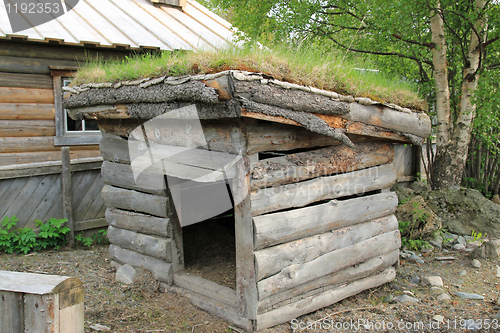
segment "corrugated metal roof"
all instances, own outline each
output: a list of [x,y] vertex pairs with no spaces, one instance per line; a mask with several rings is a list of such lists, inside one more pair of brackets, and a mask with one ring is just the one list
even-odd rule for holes
[[62,44],[73,45],[93,44],[103,47],[110,47],[123,46],[134,49],[141,48],[158,48],[164,50],[191,50],[223,47],[231,43],[233,35],[230,29],[230,24],[201,5],[193,0],[187,0],[185,8],[171,7],[163,5],[154,5],[145,0],[80,0],[73,10],[44,24],[16,33],[12,32],[4,1],[0,1],[0,39],[9,39],[16,37],[38,42],[58,41]]

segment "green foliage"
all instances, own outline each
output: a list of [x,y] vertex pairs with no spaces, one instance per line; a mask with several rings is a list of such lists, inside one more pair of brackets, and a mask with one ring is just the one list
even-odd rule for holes
[[75,236],[75,240],[85,247],[91,247],[94,243],[97,244],[104,244],[109,243],[108,239],[107,238],[107,230],[99,230],[99,231],[93,234],[89,237],[84,237],[82,233],[79,234]]
[[91,247],[93,243],[93,239],[90,237],[84,237],[83,234],[79,233],[81,234],[76,235],[75,238],[76,241],[81,243],[82,245],[87,247]]
[[6,216],[2,221],[0,231],[0,251],[8,253],[22,253],[26,254],[33,250],[37,250],[51,248],[59,249],[60,246],[66,244],[65,235],[70,229],[66,226],[62,225],[68,220],[64,219],[58,219],[52,218],[46,223],[36,220],[36,224],[40,231],[37,235],[33,229],[25,227],[26,228],[15,229],[18,219],[15,215],[11,218]]
[[483,234],[481,232],[477,233],[473,230],[471,234],[472,237],[474,242],[477,241],[481,241]]
[[421,250],[422,246],[429,245],[427,241],[420,239],[415,239],[413,236],[413,232],[415,227],[426,222],[429,217],[429,213],[424,209],[419,207],[419,202],[413,202],[413,208],[412,213],[413,217],[413,221],[398,221],[399,226],[399,230],[402,236],[401,238],[402,246],[408,248],[412,250]]

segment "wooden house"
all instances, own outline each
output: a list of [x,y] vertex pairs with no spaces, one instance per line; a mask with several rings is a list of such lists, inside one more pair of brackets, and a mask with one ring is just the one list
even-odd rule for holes
[[92,84],[68,88],[69,95],[63,102],[75,119],[96,120],[103,135],[100,148],[103,159],[102,174],[104,182],[103,197],[107,205],[106,218],[109,225],[110,257],[119,265],[127,263],[148,270],[170,290],[183,294],[195,304],[228,320],[248,331],[259,330],[285,322],[365,290],[393,280],[399,255],[400,236],[394,212],[398,204],[397,195],[389,190],[398,177],[393,165],[394,153],[393,143],[420,143],[430,134],[431,122],[425,112],[420,111],[280,81],[263,74],[232,70],[214,74],[178,77],[147,78],[134,81]]
[[[101,135],[94,120],[72,121],[61,106],[62,87],[69,83],[74,72],[81,64],[89,59],[123,58],[137,52],[148,52],[186,50],[195,50],[201,48],[217,48],[231,43],[230,25],[193,0],[99,0],[79,0],[77,5],[65,14],[46,23],[23,31],[13,33],[4,2],[0,2],[0,218],[16,215],[20,219],[18,227],[34,227],[34,219],[46,220],[52,218],[73,217],[76,231],[105,225],[104,218],[105,206],[100,196],[103,185],[100,174],[101,160],[98,146]],[[66,214],[63,214],[63,202],[61,188],[61,147],[70,147],[72,178],[70,207],[66,206]]]

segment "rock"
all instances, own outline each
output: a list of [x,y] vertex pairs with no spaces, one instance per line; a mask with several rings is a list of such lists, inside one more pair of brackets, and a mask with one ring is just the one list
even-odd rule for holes
[[472,267],[476,268],[480,268],[481,266],[481,262],[479,260],[475,259],[471,261],[473,262],[471,263]]
[[500,267],[498,266],[496,266],[496,277],[499,277],[500,279]]
[[464,236],[465,240],[468,242],[473,242],[474,240],[475,239],[471,236]]
[[429,244],[438,248],[441,248],[443,244],[443,237],[438,234],[439,233],[435,233],[433,234],[432,234],[428,240],[427,240]]
[[409,258],[410,255],[407,253],[402,251],[400,254],[400,256],[402,259],[406,259]]
[[416,195],[413,190],[412,190],[409,188],[399,188],[395,190],[398,197],[398,202],[401,202],[399,203],[405,202],[416,196]]
[[429,277],[425,277],[422,279],[422,283],[425,285],[429,285],[438,287],[442,287],[444,286],[443,283],[442,278],[438,276],[427,276]]
[[484,246],[480,246],[473,250],[468,256],[471,259],[485,259],[486,257],[486,251]]
[[407,259],[414,261],[416,261],[420,259],[420,257],[414,254],[412,255]]
[[461,292],[455,292],[451,294],[464,299],[479,300],[484,300],[484,296],[473,293]]
[[496,319],[500,321],[500,311],[498,311],[494,317],[494,319]]
[[426,262],[424,260],[420,259],[419,259],[415,261],[417,264],[423,264]]
[[420,181],[415,181],[417,182],[414,182],[410,185],[410,189],[418,193],[428,191],[432,190],[431,189],[430,185],[424,182]]
[[402,236],[412,239],[427,238],[442,227],[442,221],[430,208],[426,203],[422,196],[416,196],[397,207],[395,214],[399,221],[410,221],[410,226],[403,230]]
[[110,331],[110,328],[104,325],[98,324],[95,324],[88,326],[95,331]]
[[438,287],[434,286],[432,287],[430,288],[432,289],[430,289],[432,293],[437,294],[441,294],[445,291],[444,290]]
[[448,300],[452,298],[447,294],[447,293],[443,293],[437,297],[437,300]]
[[495,259],[499,257],[500,257],[500,239],[495,239],[484,243],[486,256],[490,259]]
[[460,243],[453,245],[453,250],[457,251],[461,251],[465,249],[465,245]]
[[423,253],[427,253],[431,252],[434,248],[431,244],[424,244],[423,246],[422,244],[421,251]]
[[443,322],[445,318],[444,316],[440,315],[436,315],[431,319],[438,322]]
[[444,237],[445,241],[452,242],[458,239],[459,236],[455,234],[448,232],[447,232],[443,234],[443,239]]
[[410,296],[415,296],[414,293],[408,290],[404,290],[403,293]]
[[463,236],[459,236],[457,239],[457,243],[459,244],[463,244],[465,246],[467,242],[465,238]]
[[131,266],[131,265],[127,264],[119,268],[116,273],[116,280],[125,284],[132,284],[136,273],[135,269]]
[[499,195],[494,195],[492,199],[492,202],[496,204],[499,204],[500,206],[500,199]]
[[459,275],[460,276],[465,276],[467,274],[466,270],[462,270],[458,273]]
[[385,297],[384,302],[388,303],[393,302],[394,298],[392,295],[389,295]]
[[447,227],[450,232],[462,235],[471,235],[472,231],[486,233],[490,236],[495,237],[500,237],[500,205],[494,203],[483,196],[479,191],[465,188],[447,188],[441,190],[425,192],[420,194],[425,200],[426,204],[430,207],[435,214],[442,219],[443,227]]
[[415,303],[420,301],[416,298],[409,296],[405,294],[404,294],[400,296],[398,296],[393,298],[393,301],[401,302],[405,303],[406,302]]
[[410,283],[414,285],[418,285],[420,282],[420,277],[416,276],[413,276],[409,281]]

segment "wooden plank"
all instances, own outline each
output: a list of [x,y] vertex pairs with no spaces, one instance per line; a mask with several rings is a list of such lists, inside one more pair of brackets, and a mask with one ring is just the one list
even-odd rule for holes
[[[60,147],[54,146],[54,136],[42,136],[40,137],[0,137],[0,153],[32,152],[45,151],[60,151]],[[91,145],[85,145],[81,146],[73,146],[71,150],[96,150],[96,147]]]
[[[43,177],[33,177],[28,179],[20,192],[15,196],[15,200],[11,201],[10,205],[6,205],[7,210],[3,210],[3,206],[0,210],[0,217],[5,215],[10,217],[19,214],[20,210],[26,209],[26,204],[36,188],[39,184]],[[21,223],[25,223],[28,221],[18,221]],[[19,227],[23,227],[21,224]]]
[[170,285],[173,283],[173,273],[171,264],[159,259],[140,254],[136,252],[121,248],[121,247],[111,244],[109,248],[109,253],[111,258],[119,263],[124,264],[129,264],[136,267],[139,267],[148,271],[150,271],[155,279],[166,283]]
[[106,211],[106,219],[109,225],[119,228],[121,228],[146,234],[157,235],[165,237],[171,237],[172,235],[168,227],[170,218],[160,218],[138,213],[130,212],[117,209],[108,208]]
[[146,213],[160,217],[168,217],[169,213],[167,208],[168,204],[168,197],[153,195],[131,190],[124,189],[108,185],[105,185],[102,190],[101,196],[108,207],[112,207]]
[[[60,202],[62,201],[61,188],[60,178],[60,174],[59,174],[51,185],[40,204],[35,208],[33,210],[30,216],[26,221],[34,221],[35,219],[39,219],[44,222],[48,221],[47,220],[47,214],[52,206],[58,201]],[[62,210],[56,215],[50,217],[56,218],[62,218]],[[34,228],[36,226],[32,225],[34,226],[29,226]]]
[[291,242],[263,249],[255,252],[255,257],[257,276],[258,281],[278,273],[283,269],[291,265],[300,265],[313,260],[328,253],[388,232],[393,231],[398,229],[398,221],[394,215],[385,217],[347,227],[334,230],[314,236],[304,238]]
[[237,301],[236,292],[232,289],[218,284],[200,277],[184,272],[180,272],[175,274],[174,275],[174,285],[178,286],[197,293],[222,303],[236,307]]
[[291,241],[347,226],[374,219],[390,215],[394,213],[398,203],[397,195],[394,193],[383,193],[341,201],[333,200],[327,203],[311,206],[290,211],[268,214],[254,217],[255,241],[255,248],[259,249],[270,246]]
[[181,295],[188,299],[192,304],[208,312],[224,319],[236,326],[242,328],[247,332],[253,332],[254,330],[252,322],[245,318],[238,315],[236,308],[236,306],[229,305],[226,303],[219,302],[214,299],[183,288],[162,284],[160,285],[170,292]]
[[74,212],[74,217],[75,221],[84,220],[84,216],[85,216],[92,205],[95,199],[100,196],[102,189],[104,185],[100,176],[100,172],[96,170],[94,171],[89,171],[92,177],[90,182],[90,186],[80,202],[77,206],[73,206]]
[[[34,221],[30,219],[30,217],[35,209],[47,199],[47,193],[55,182],[59,183],[58,175],[52,174],[53,175],[37,176],[41,179],[39,183],[28,199],[18,199],[24,201],[24,204],[29,203],[29,209],[24,208],[19,211],[16,215],[20,221],[26,222],[25,226],[34,227],[35,225]],[[39,216],[35,218],[40,218]]]
[[28,178],[20,178],[13,181],[0,199],[2,203],[0,206],[0,216],[2,219],[6,212],[9,208],[15,201],[15,199],[27,184],[29,180]]
[[[94,199],[89,209],[85,215],[82,219],[83,220],[99,219],[104,218],[105,208],[103,210],[103,206],[106,207],[105,203],[104,202],[101,197],[101,193],[98,193]],[[101,178],[99,178],[100,179],[101,187],[101,191],[104,184]]]
[[302,315],[337,302],[343,299],[356,294],[366,289],[373,288],[393,280],[396,275],[394,268],[390,268],[377,275],[358,280],[353,282],[345,286],[339,288],[326,291],[316,295],[307,297],[299,301],[287,305],[258,316],[257,323],[257,330],[261,330],[282,323],[288,322]]
[[55,294],[44,295],[24,294],[24,310],[25,320],[24,324],[25,328],[25,332],[59,332],[59,295]]
[[117,228],[109,225],[108,230],[108,238],[111,244],[117,245],[124,249],[132,250],[138,253],[163,260],[170,263],[172,260],[171,244],[169,239],[157,236],[152,236],[139,233],[125,229]]
[[[39,163],[50,161],[61,161],[61,155],[60,151],[49,151],[45,152],[34,152],[12,153],[0,153],[0,166],[14,165],[18,164]],[[76,159],[87,158],[100,157],[100,151],[95,149],[93,150],[79,150],[71,151],[70,155],[72,160]]]
[[274,187],[256,190],[251,192],[252,210],[252,215],[255,216],[274,211],[295,207],[302,207],[314,202],[359,194],[392,186],[396,180],[396,174],[393,165],[384,165],[328,177],[323,177],[297,183]]
[[399,248],[401,244],[399,230],[385,233],[345,247],[330,252],[319,256],[313,260],[300,264],[293,264],[282,269],[279,273],[258,282],[258,288],[259,300],[264,299],[274,294],[297,287],[299,285],[319,278],[337,271],[360,263],[370,258],[390,252]]
[[28,137],[47,136],[51,136],[55,135],[55,122],[52,120],[0,120],[0,137]]
[[5,179],[0,181],[0,200],[6,191],[13,181],[13,179]]
[[0,103],[26,103],[49,104],[54,105],[54,94],[52,89],[45,89],[23,88],[18,88],[0,87]]
[[62,158],[61,185],[62,200],[63,210],[63,217],[68,220],[67,225],[71,231],[68,233],[69,245],[72,248],[75,244],[74,225],[74,221],[72,199],[72,185],[70,165],[70,148],[68,147],[61,148]]
[[0,72],[16,73],[37,74],[45,74],[50,75],[50,70],[49,66],[54,65],[59,66],[63,66],[78,67],[78,62],[65,60],[53,60],[51,59],[20,57],[0,56]]
[[11,333],[24,332],[24,307],[23,294],[4,290],[0,290],[0,333]]
[[70,289],[82,285],[82,282],[78,278],[56,275],[40,274],[20,272],[0,271],[0,290],[7,290],[15,292],[40,295],[49,294],[55,294],[67,289]]
[[148,172],[148,170],[141,172],[136,179],[130,165],[123,164],[104,161],[102,167],[102,177],[105,184],[111,185],[128,189],[131,189],[158,195],[165,195],[165,185],[164,176],[161,174],[155,174]]
[[66,288],[60,291],[59,292],[59,309],[63,309],[72,306],[76,304],[83,303],[84,301],[84,289],[83,285],[78,285],[71,288]]
[[60,332],[65,332],[84,333],[84,303],[82,302],[59,310],[60,328]]
[[346,146],[334,146],[311,151],[293,154],[282,157],[278,157],[262,160],[252,166],[251,171],[251,184],[252,190],[284,184],[292,183],[335,173],[351,172],[357,170],[384,164],[392,162],[394,155],[394,150],[391,143],[379,142],[368,142],[358,144],[354,150]]
[[46,104],[24,103],[0,103],[0,120],[54,120],[55,115],[55,111],[54,104]]
[[273,309],[309,296],[314,295],[326,290],[338,288],[338,286],[368,277],[384,270],[394,265],[399,260],[399,249],[397,249],[385,254],[371,258],[359,264],[335,272],[324,276],[306,283],[301,284],[295,288],[272,295],[259,302],[259,314],[267,312]]
[[105,218],[99,218],[97,219],[81,221],[76,221],[75,224],[75,231],[82,231],[99,228],[105,227],[109,226]]
[[51,75],[41,74],[35,74],[27,73],[29,74],[8,73],[4,73],[0,71],[0,86],[5,87],[13,87],[30,88],[51,89],[53,85],[53,81]]
[[249,171],[246,165],[248,165],[248,160],[246,159],[237,165],[237,175],[233,182],[233,195],[235,203],[234,209],[235,227],[236,259],[236,294],[238,298],[237,308],[239,316],[253,320],[257,319],[257,293],[253,245],[254,241],[254,231],[252,227],[252,223],[250,193],[250,180]]
[[82,172],[76,172],[72,173],[72,184],[71,188],[72,194],[72,198],[71,205],[74,207],[78,207],[89,189],[93,184],[93,180],[96,173],[91,170],[87,170]]

